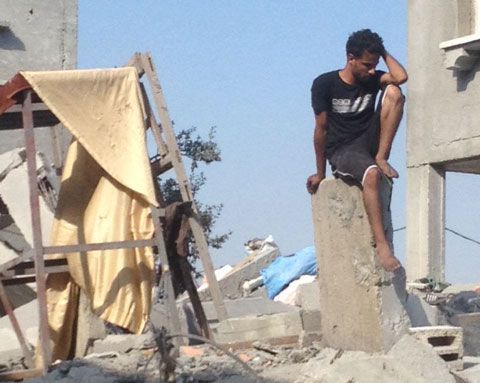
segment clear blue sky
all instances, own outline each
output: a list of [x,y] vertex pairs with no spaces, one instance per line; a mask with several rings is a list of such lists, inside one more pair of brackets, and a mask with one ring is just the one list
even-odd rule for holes
[[[397,0],[373,1],[321,1],[307,0],[209,1],[151,0],[93,1],[79,0],[79,68],[123,66],[135,51],[150,51],[155,61],[172,119],[178,129],[196,126],[201,134],[206,134],[211,126],[217,126],[217,139],[222,151],[222,162],[208,166],[205,170],[208,181],[199,198],[205,203],[224,203],[224,210],[217,227],[218,233],[233,230],[232,238],[221,250],[211,253],[215,265],[234,264],[244,257],[243,243],[250,238],[273,235],[283,254],[289,254],[313,243],[313,235],[309,196],[305,189],[305,179],[315,170],[312,144],[313,116],[310,105],[310,88],[312,80],[320,73],[342,67],[345,61],[344,44],[350,32],[367,27],[382,35],[387,49],[407,66],[407,31],[406,2]],[[474,238],[480,239],[478,203],[472,208],[470,195],[479,195],[480,183],[475,176],[449,174],[447,178],[447,226]],[[480,269],[479,246],[465,241],[447,232],[447,281],[477,283],[480,279],[475,271]],[[395,183],[393,206],[393,221],[396,228],[405,226],[405,133],[406,127],[403,121],[394,145],[392,163],[401,172],[401,179]],[[395,237],[396,253],[403,261],[405,232],[400,230]]]

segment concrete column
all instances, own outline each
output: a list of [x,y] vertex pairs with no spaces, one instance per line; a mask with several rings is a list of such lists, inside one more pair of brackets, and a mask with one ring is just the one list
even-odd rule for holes
[[[376,255],[370,225],[365,211],[361,189],[356,186],[350,186],[340,180],[329,179],[322,182],[317,192],[312,198],[315,240],[320,288],[321,326],[322,336],[327,345],[336,348],[374,352],[387,351],[408,329],[410,322],[403,306],[406,302],[405,273],[403,267],[395,273],[387,273],[380,267]],[[391,230],[389,203],[382,198],[384,221],[387,232]],[[384,182],[381,195],[388,200],[391,190],[390,186]]]
[[431,165],[422,165],[407,168],[406,231],[406,259],[407,279],[410,280],[430,276],[443,282],[445,274],[445,170]]

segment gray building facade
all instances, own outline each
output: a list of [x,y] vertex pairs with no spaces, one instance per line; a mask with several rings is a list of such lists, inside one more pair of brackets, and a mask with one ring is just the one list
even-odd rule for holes
[[408,0],[408,69],[409,73],[408,93],[407,142],[407,229],[406,241],[407,275],[409,280],[432,275],[436,280],[445,280],[445,175],[447,171],[480,174],[480,75],[480,0]]
[[[0,84],[4,83],[20,70],[48,70],[75,69],[77,62],[77,0],[2,0],[0,18]],[[23,145],[23,131],[4,130],[0,132],[0,154]],[[36,133],[39,149],[51,158],[52,150],[50,129],[38,129]]]

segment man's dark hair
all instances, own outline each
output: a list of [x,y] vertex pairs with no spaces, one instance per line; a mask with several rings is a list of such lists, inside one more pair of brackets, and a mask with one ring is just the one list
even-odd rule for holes
[[383,40],[377,33],[373,32],[369,29],[362,29],[351,34],[348,39],[346,46],[346,50],[347,54],[351,54],[355,57],[360,57],[366,51],[372,54],[377,54],[381,56],[385,55],[385,49],[383,44]]

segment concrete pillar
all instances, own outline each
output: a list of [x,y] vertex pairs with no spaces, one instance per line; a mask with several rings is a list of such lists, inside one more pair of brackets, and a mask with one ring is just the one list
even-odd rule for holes
[[445,170],[431,165],[422,165],[407,168],[407,205],[406,228],[406,258],[407,280],[413,280],[424,277],[430,276],[440,281],[444,280],[445,272]]
[[[335,348],[373,352],[387,351],[408,329],[410,322],[403,306],[406,302],[405,275],[403,267],[397,273],[387,273],[379,266],[375,252],[371,230],[365,210],[361,190],[356,186],[350,186],[340,180],[329,179],[322,182],[316,194],[312,196],[315,242],[318,263],[320,290],[320,305],[322,313],[321,328],[323,338],[328,345]],[[388,204],[383,202],[384,224],[391,234],[392,229]],[[392,189],[385,181],[382,186],[382,197],[389,197]]]

